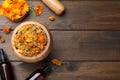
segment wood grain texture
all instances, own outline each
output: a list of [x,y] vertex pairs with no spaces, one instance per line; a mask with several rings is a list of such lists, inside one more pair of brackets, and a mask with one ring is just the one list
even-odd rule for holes
[[[38,4],[42,4],[44,9],[42,15],[38,16],[34,16],[30,13],[23,21],[17,23],[9,21],[8,19],[3,16],[0,16],[0,35],[4,37],[5,37],[6,42],[2,44],[0,42],[0,48],[3,48],[8,58],[11,62],[14,70],[15,80],[23,80],[31,73],[38,68],[41,68],[52,59],[55,58],[59,59],[63,61],[63,65],[59,67],[52,65],[52,67],[53,71],[48,75],[46,80],[120,80],[120,26],[120,1],[118,0],[113,0],[115,1],[109,0],[61,0],[61,1],[64,5],[66,10],[65,11],[64,15],[60,16],[55,15],[52,11],[51,11],[39,0],[27,0],[30,6],[34,6]],[[25,63],[21,61],[14,55],[10,44],[10,40],[12,32],[11,31],[9,35],[8,33],[7,35],[2,32],[2,29],[6,26],[10,26],[13,31],[15,27],[19,24],[25,21],[37,21],[43,24],[50,29],[51,32],[53,37],[53,49],[50,55],[46,59],[41,62],[36,63],[32,64]],[[52,15],[55,16],[55,21],[50,21],[49,22],[48,17]],[[4,1],[0,1],[1,4]]]
[[[51,58],[58,58],[64,60],[74,60],[72,61],[81,60],[120,60],[120,42],[120,31],[51,31],[53,39],[53,47],[52,51],[50,55]],[[11,60],[20,60],[16,58],[17,57],[13,55],[13,52],[11,47],[10,42],[11,33],[7,35],[5,34],[1,31],[0,34],[5,37],[6,42],[2,44],[0,44],[0,47],[4,49]]]
[[[28,2],[30,6],[34,6],[39,3],[43,5],[43,11],[42,15],[38,16],[34,16],[30,13],[27,18],[22,21],[18,23],[15,23],[10,21],[6,18],[4,16],[0,16],[0,20],[1,26],[0,28],[2,28],[6,26],[10,26],[14,29],[16,26],[22,22],[30,20],[37,21],[44,24],[45,25],[50,29],[57,29],[62,30],[60,29],[73,30],[120,30],[119,24],[120,20],[120,5],[120,1],[98,1],[76,0],[75,1],[69,0],[63,0],[61,1],[64,5],[66,9],[65,12],[66,13],[62,16],[58,16],[56,15],[45,6],[41,1],[37,0],[33,1],[34,0],[28,0]],[[48,18],[48,17],[52,15],[54,15],[56,19],[54,22],[49,21]],[[0,3],[2,3],[1,0]]]
[[[62,66],[58,67],[53,65],[52,68],[52,70],[50,74],[48,75],[46,80],[119,80],[120,78],[120,71],[119,66],[120,68],[120,62],[108,62],[110,63],[106,62],[64,62]],[[12,65],[14,69],[14,73],[16,73],[15,76],[16,76],[16,80],[23,80],[30,74],[35,70],[39,68],[41,68],[45,65],[42,63],[30,64],[19,62],[12,62]]]

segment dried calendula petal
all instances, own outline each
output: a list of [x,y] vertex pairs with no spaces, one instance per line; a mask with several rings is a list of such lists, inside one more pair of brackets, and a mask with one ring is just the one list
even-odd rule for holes
[[5,40],[1,35],[0,37],[0,43],[4,43],[5,41]]
[[46,32],[40,27],[42,26],[38,26],[40,25],[30,23],[30,24],[23,25],[20,29],[19,27],[19,30],[15,33],[17,33],[14,37],[14,46],[16,47],[16,51],[18,51],[21,55],[25,56],[30,57],[36,56],[42,53],[42,51],[44,51],[48,42],[48,38]]
[[56,20],[55,19],[55,17],[54,16],[50,16],[48,19],[52,21]]
[[3,27],[3,32],[7,34],[10,32],[10,27],[5,27],[4,29]]
[[35,7],[35,11],[36,15],[40,15],[42,12],[43,7],[41,6],[43,5],[39,4]]
[[62,64],[62,61],[57,59],[52,59],[51,62],[56,65],[59,66],[63,65]]

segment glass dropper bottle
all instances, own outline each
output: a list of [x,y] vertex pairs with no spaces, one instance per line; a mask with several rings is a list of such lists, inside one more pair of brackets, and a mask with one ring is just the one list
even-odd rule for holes
[[51,71],[51,67],[47,65],[42,69],[38,69],[31,74],[30,73],[30,77],[29,75],[25,80],[45,80],[46,74],[47,74]]

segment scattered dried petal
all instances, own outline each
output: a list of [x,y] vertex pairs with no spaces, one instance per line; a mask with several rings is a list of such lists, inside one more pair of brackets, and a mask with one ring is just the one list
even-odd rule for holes
[[0,43],[4,43],[5,41],[5,40],[1,35],[0,37]]
[[4,29],[3,27],[3,32],[7,34],[10,32],[10,27],[5,27]]
[[35,11],[36,15],[40,15],[42,12],[43,8],[41,4],[39,4],[35,7]]
[[48,19],[52,21],[56,20],[55,19],[55,17],[54,16],[50,16]]
[[51,62],[56,65],[59,66],[63,65],[62,64],[62,61],[61,61],[57,59],[52,59],[52,61]]

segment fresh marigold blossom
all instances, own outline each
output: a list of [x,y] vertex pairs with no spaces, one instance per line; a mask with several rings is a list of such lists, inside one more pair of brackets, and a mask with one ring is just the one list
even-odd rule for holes
[[43,7],[41,6],[43,5],[39,4],[35,7],[35,11],[36,15],[40,15],[42,12]]
[[[29,11],[29,6],[28,3],[26,2],[26,0],[6,0],[3,2],[2,7],[0,6],[0,12],[2,14],[2,11],[4,16],[8,17],[10,19],[13,21],[22,17]],[[4,10],[3,9],[4,9]],[[2,10],[3,10],[3,11]]]

